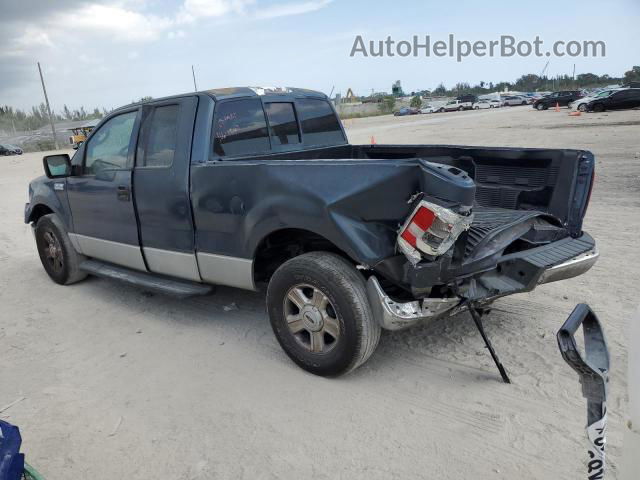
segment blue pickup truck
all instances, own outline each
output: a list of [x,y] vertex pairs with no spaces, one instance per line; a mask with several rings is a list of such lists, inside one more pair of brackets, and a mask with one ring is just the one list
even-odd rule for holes
[[224,88],[131,104],[109,113],[72,157],[61,153],[43,158],[45,175],[30,182],[24,221],[32,226],[43,267],[54,282],[67,286],[93,274],[180,296],[208,294],[216,284],[266,292],[268,314],[275,334],[284,351],[301,367],[317,375],[336,376],[350,371],[367,361],[375,349],[382,329],[395,330],[471,308],[487,306],[497,298],[534,289],[537,285],[584,274],[598,258],[595,241],[581,229],[594,178],[594,156],[588,151],[428,145],[351,145],[328,97],[316,91],[288,88]]

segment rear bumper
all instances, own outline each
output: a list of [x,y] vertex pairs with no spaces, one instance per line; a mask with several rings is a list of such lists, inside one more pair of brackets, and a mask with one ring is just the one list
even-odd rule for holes
[[458,297],[426,299],[403,303],[394,301],[385,293],[376,277],[372,275],[367,282],[367,293],[374,316],[382,328],[388,330],[400,330],[428,320],[433,320],[450,314],[453,309],[459,305],[462,299]]
[[597,262],[599,255],[595,242],[591,236],[584,233],[580,237],[563,239],[544,246],[504,256],[490,266],[477,263],[478,269],[471,273],[464,267],[446,272],[452,274],[456,270],[458,275],[451,275],[447,284],[456,284],[461,295],[447,298],[425,298],[407,302],[396,302],[386,294],[375,276],[368,278],[367,291],[374,315],[382,328],[389,330],[400,330],[425,321],[439,318],[459,312],[464,298],[483,304],[500,297],[533,290],[539,285],[576,277],[588,271]]
[[538,280],[538,284],[544,284],[575,277],[585,273],[593,267],[599,258],[599,253],[596,246],[594,245],[593,249],[578,255],[562,263],[549,268],[544,271]]

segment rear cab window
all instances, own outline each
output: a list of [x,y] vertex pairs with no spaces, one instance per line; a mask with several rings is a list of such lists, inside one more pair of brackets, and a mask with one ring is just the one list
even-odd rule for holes
[[315,147],[346,144],[346,139],[339,121],[333,109],[327,100],[318,98],[304,98],[289,96],[278,97],[269,96],[260,98],[248,98],[221,100],[215,108],[212,132],[213,154],[218,157],[235,157],[268,154],[302,149],[306,147]]
[[224,101],[216,107],[213,132],[214,138],[214,154],[221,156],[234,156],[267,153],[271,148],[265,115],[261,100],[257,98]]
[[346,139],[336,115],[327,100],[306,98],[297,100],[296,104],[303,134],[304,144],[308,146],[336,145],[345,143]]
[[301,141],[293,103],[285,102],[274,102],[264,104],[269,124],[271,135],[271,140],[273,145],[284,145],[299,144]]

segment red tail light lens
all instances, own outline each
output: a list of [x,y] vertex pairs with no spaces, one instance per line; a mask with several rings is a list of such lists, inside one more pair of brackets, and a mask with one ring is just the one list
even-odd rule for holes
[[436,218],[436,216],[434,212],[425,207],[419,207],[417,211],[410,220],[406,229],[401,233],[401,237],[410,245],[414,248],[417,248],[417,239],[421,237],[431,226]]
[[453,244],[461,233],[469,228],[473,219],[473,214],[462,215],[441,206],[423,200],[419,203],[400,230],[398,238],[398,246],[411,262],[415,264],[421,260],[423,254],[436,257],[445,253]]

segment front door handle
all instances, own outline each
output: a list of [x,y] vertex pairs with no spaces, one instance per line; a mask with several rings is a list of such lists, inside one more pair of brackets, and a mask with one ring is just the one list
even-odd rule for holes
[[118,200],[125,201],[130,201],[130,188],[127,186],[121,185],[117,187],[117,196]]

